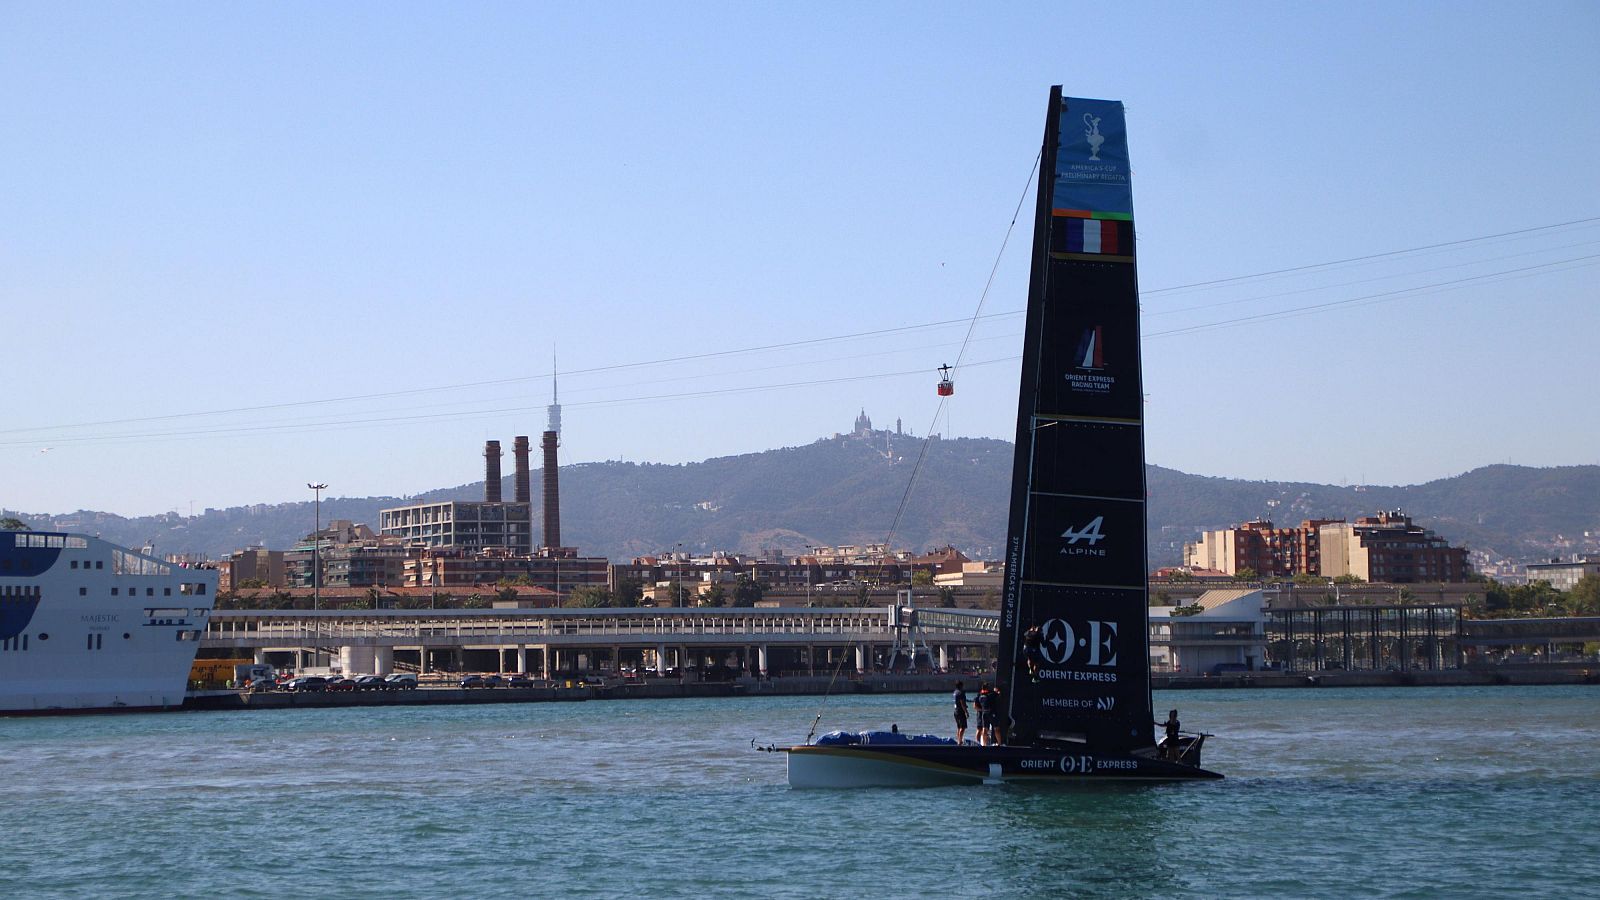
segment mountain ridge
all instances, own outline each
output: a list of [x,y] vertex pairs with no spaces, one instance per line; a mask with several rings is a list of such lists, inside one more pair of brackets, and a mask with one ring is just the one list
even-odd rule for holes
[[[928,443],[914,491],[905,490],[920,447],[893,447],[888,432],[823,438],[810,444],[678,464],[607,461],[561,467],[562,531],[568,545],[616,560],[670,550],[797,553],[809,546],[885,542],[915,549],[952,544],[974,558],[996,558],[1004,541],[1013,446],[1007,441],[984,438],[933,439]],[[1454,544],[1501,558],[1531,560],[1582,547],[1583,534],[1600,535],[1600,466],[1527,467],[1497,464],[1410,486],[1335,486],[1304,482],[1253,481],[1191,474],[1156,465],[1147,466],[1151,567],[1181,562],[1181,546],[1204,530],[1226,527],[1259,517],[1292,526],[1307,518],[1352,518],[1385,509],[1403,509]],[[201,516],[163,515],[127,518],[95,510],[55,515],[8,512],[37,528],[86,531],[137,547],[151,541],[159,553],[201,553],[215,558],[248,546],[288,547],[311,531],[311,501],[208,510]],[[379,509],[423,502],[482,499],[481,481],[403,497],[323,498],[321,520],[347,519],[376,526]],[[505,478],[504,496],[511,497],[511,478]],[[537,530],[542,507],[533,503]]]

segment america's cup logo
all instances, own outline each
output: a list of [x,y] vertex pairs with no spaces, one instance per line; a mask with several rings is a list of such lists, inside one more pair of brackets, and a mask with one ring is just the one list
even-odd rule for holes
[[1105,137],[1100,132],[1101,118],[1086,112],[1083,116],[1084,123],[1087,127],[1085,135],[1091,149],[1090,161],[1099,161],[1098,151],[1105,141]]

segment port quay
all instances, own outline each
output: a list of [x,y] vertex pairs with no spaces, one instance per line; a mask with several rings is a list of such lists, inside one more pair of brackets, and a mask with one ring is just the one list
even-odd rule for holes
[[[811,693],[823,691],[839,672],[862,689],[861,676],[875,675],[882,690],[939,690],[964,669],[986,671],[997,641],[998,617],[993,611],[889,606],[852,609],[826,608],[445,610],[316,611],[232,610],[215,611],[201,640],[201,649],[299,671],[334,671],[348,674],[414,672],[425,682],[452,672],[526,673],[551,682],[532,689],[462,692],[421,691],[404,693],[287,696],[207,690],[191,696],[191,706],[214,707],[381,702],[445,702],[449,699],[579,699],[592,696],[691,696],[725,693]],[[633,672],[636,678],[584,688],[569,673]]]
[[[860,608],[760,608],[465,610],[222,610],[214,612],[200,642],[205,655],[247,659],[294,671],[357,674],[416,673],[429,690],[412,692],[284,694],[205,689],[192,692],[186,707],[215,709],[315,705],[347,705],[820,693],[828,691],[917,692],[948,689],[958,677],[981,678],[989,673],[999,631],[996,611],[890,605]],[[1156,688],[1352,686],[1594,682],[1600,677],[1593,669],[1475,665],[1459,659],[1432,669],[1347,671],[1157,672],[1152,677]],[[1572,635],[1546,635],[1550,620],[1505,620],[1468,624],[1456,638],[1463,650]],[[541,680],[534,687],[483,691],[458,689],[451,676],[467,672],[525,673]],[[1226,642],[1257,645],[1263,636],[1182,636],[1153,621],[1151,648]],[[582,679],[577,673],[612,672],[604,681]],[[1586,631],[1600,638],[1600,620],[1588,620]]]

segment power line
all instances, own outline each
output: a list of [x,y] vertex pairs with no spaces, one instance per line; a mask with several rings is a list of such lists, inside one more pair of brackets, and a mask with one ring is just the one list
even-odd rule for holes
[[1380,302],[1419,292],[1449,289],[1501,277],[1519,277],[1553,270],[1553,267],[1573,263],[1594,264],[1586,261],[1600,259],[1600,253],[1514,269],[1471,276],[1446,281],[1300,307],[1263,313],[1145,334],[1144,339],[1188,334],[1208,329],[1295,316],[1350,306]]
[[1435,249],[1450,247],[1578,225],[1600,222],[1600,215],[1559,223],[1537,226],[1489,235],[1443,242],[1400,250],[1389,251],[1326,262],[1291,267],[1148,290],[1140,293],[1147,295],[1180,291],[1284,274],[1299,272],[1404,255]]
[[[291,401],[190,412],[42,426],[0,429],[0,435],[16,435],[249,413],[395,398],[540,381],[551,376],[540,374],[318,399]],[[569,375],[578,376],[691,362],[885,336],[966,324],[968,340],[977,322],[1022,315],[1023,309],[986,314],[980,311],[994,277],[993,269],[979,302],[979,312],[970,317],[945,320],[725,350],[689,354],[644,361],[619,363],[574,370]],[[1599,222],[1598,216],[1373,254],[1143,291],[1142,296],[1241,282],[1284,274],[1309,271],[1356,262],[1368,261]],[[1367,297],[1347,300],[1145,334],[1146,337],[1159,337],[1335,306],[1359,303]],[[1322,288],[1314,288],[1252,299],[1269,299]],[[1212,306],[1233,305],[1243,301],[1227,301]],[[1200,306],[1172,312],[1210,308]]]

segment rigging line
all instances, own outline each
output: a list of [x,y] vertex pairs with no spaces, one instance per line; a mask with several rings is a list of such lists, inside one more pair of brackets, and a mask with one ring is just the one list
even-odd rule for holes
[[1572,226],[1600,222],[1600,215],[1558,223],[1532,227],[1483,236],[1438,243],[1405,249],[1365,255],[1338,260],[1279,269],[1245,275],[1241,275],[1147,290],[1144,294],[1165,293],[1271,276],[1391,257],[1428,250],[1467,244]]
[[1592,245],[1600,241],[1583,241],[1577,243],[1473,260],[1434,268],[1395,273],[1333,284],[1321,285],[1265,295],[1171,309],[1142,312],[1146,316],[1168,315],[1223,307],[1285,297],[1403,277],[1457,269],[1469,266],[1545,253],[1569,250]]
[[1028,195],[1028,189],[1032,185],[1042,157],[1042,147],[1034,161],[1002,241],[979,299],[978,304],[970,321],[961,348],[957,355],[955,369],[959,370],[966,347],[971,338],[984,306],[1018,218]]
[[1286,317],[1295,314],[1305,314],[1358,304],[1369,301],[1376,302],[1426,290],[1454,287],[1499,277],[1548,271],[1554,266],[1600,258],[1600,254],[1590,254],[1584,256],[1538,264],[1530,266],[1460,278],[1428,285],[1423,285],[1289,309],[1262,313],[1209,323],[1200,324],[1144,334],[1144,338],[1182,335],[1213,328]]
[[[960,369],[968,346],[1008,244],[1042,160],[1042,146],[1030,168],[1029,173],[984,287],[957,356],[956,369]],[[884,542],[885,547],[890,546],[902,520],[917,481],[940,415],[946,411],[948,397],[941,397],[936,407],[932,421],[926,432],[917,458],[908,477],[906,486]]]
[[[967,348],[1005,251],[1042,159],[1042,146],[1031,166],[1021,195],[1005,232],[1003,239],[957,355],[955,368],[959,371]],[[918,455],[910,473],[896,512],[884,541],[885,551],[889,550],[909,502],[940,414],[945,409],[947,398],[941,396],[935,410],[932,421],[920,445]],[[808,745],[815,732],[843,664],[842,656],[819,703],[818,711],[806,739]],[[887,565],[885,557],[879,560],[879,582]],[[863,597],[863,613],[869,597]]]
[[[544,380],[551,376],[541,374],[471,382],[311,400],[294,401],[193,412],[22,428],[0,429],[0,434],[8,434],[210,416],[409,396],[426,393],[467,389]],[[590,374],[725,357],[743,354],[795,348],[832,342],[867,338],[963,324],[969,320],[961,318],[741,348],[669,357],[653,360],[597,366],[569,371],[569,376]],[[1020,311],[989,314],[980,318],[996,318],[1018,315]]]

